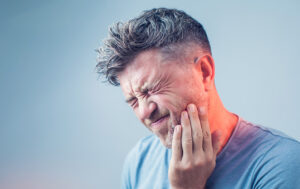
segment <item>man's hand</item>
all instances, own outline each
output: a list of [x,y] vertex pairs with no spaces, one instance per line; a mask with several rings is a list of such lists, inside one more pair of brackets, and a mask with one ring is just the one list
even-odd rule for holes
[[215,167],[216,161],[216,156],[218,151],[220,147],[219,137],[220,135],[218,134],[213,137],[211,136],[209,124],[206,109],[202,108],[197,109],[195,105],[191,104],[187,107],[188,112],[183,110],[181,117],[181,125],[177,125],[174,132],[173,136],[172,145],[172,155],[170,163],[169,170],[168,174],[170,183],[173,189],[199,189],[204,188],[207,180],[213,171]]

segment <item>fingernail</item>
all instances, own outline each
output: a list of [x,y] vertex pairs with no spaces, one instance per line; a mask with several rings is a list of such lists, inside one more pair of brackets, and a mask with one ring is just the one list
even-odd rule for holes
[[194,104],[190,104],[188,107],[189,111],[194,112],[195,112],[195,105]]
[[183,112],[183,117],[186,118],[188,117],[188,115],[186,111]]
[[206,111],[205,107],[200,107],[199,110],[201,114],[205,114],[206,112]]
[[184,115],[185,111],[184,110],[181,114],[181,118],[182,118],[186,115]]

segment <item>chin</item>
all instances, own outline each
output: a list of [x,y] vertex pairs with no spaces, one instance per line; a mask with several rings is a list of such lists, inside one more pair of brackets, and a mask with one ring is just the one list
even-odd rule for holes
[[166,148],[171,149],[172,147],[173,131],[171,119],[170,120],[161,130],[155,132],[151,131],[160,139],[160,141]]
[[164,138],[160,138],[161,143],[167,148],[170,149],[172,148],[172,136],[173,135],[169,134]]
[[170,142],[164,146],[167,147],[165,148],[172,149],[172,142]]

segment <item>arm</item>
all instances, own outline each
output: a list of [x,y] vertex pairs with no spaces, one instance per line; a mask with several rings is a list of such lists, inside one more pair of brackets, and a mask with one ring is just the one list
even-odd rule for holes
[[121,189],[129,189],[133,188],[131,186],[130,178],[130,174],[129,161],[128,162],[129,157],[127,156],[124,163],[121,177]]
[[252,188],[259,189],[278,188],[276,189],[295,188],[300,188],[300,178],[299,180],[300,172],[300,143],[289,139],[282,138],[278,143],[272,146],[272,150],[268,151],[262,159],[255,169],[254,183]]

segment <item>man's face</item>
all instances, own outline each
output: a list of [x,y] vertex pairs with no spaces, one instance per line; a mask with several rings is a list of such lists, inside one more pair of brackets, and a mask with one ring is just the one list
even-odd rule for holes
[[167,148],[171,148],[173,132],[173,127],[180,124],[181,111],[186,110],[186,108],[189,103],[193,103],[199,106],[207,105],[207,95],[203,88],[202,79],[202,74],[197,65],[193,61],[195,57],[188,57],[176,60],[166,59],[160,51],[156,49],[141,52],[118,76],[122,90],[126,98],[126,100],[133,109],[136,115],[145,126],[152,132],[159,137],[161,141]]

